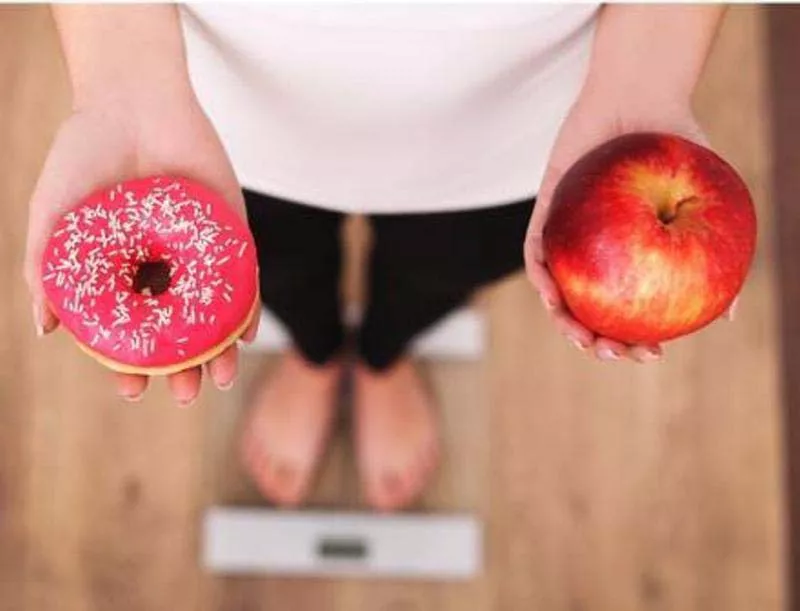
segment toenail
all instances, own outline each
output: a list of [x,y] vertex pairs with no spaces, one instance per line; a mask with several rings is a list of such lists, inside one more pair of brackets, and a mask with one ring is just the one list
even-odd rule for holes
[[598,351],[598,356],[603,360],[620,360],[620,355],[611,349],[607,348],[604,348]]
[[386,488],[392,490],[398,488],[401,484],[400,478],[397,474],[392,472],[393,473],[386,473],[383,477],[383,483]]
[[578,339],[574,337],[569,337],[569,335],[567,339],[579,350],[582,351],[586,351],[587,347]]

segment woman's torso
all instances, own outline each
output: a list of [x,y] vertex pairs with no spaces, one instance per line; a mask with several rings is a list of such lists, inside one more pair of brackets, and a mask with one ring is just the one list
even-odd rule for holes
[[597,5],[316,5],[200,4],[183,7],[191,76],[199,98],[219,132],[244,186],[323,207],[352,212],[412,212],[475,208],[517,200],[536,193],[556,131],[583,83]]

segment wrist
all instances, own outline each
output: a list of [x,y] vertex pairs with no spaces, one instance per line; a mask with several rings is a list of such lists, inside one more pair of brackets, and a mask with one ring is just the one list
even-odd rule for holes
[[599,96],[616,99],[621,106],[637,108],[644,112],[654,108],[689,106],[694,88],[700,76],[714,36],[723,8],[710,5],[681,6],[663,5],[644,6],[634,5],[608,5],[603,8],[598,20],[586,84],[587,92],[597,92]]
[[580,95],[598,100],[603,100],[618,110],[630,110],[639,113],[662,112],[666,109],[690,108],[695,81],[683,78],[665,78],[651,79],[641,76],[647,74],[647,70],[641,70],[632,66],[620,69],[607,69],[603,67],[591,67]]
[[142,70],[134,73],[104,75],[102,71],[98,71],[98,77],[89,79],[72,79],[72,103],[74,111],[82,111],[93,108],[113,108],[136,115],[141,112],[147,112],[168,106],[178,105],[193,102],[194,94],[188,74],[184,72],[159,70],[153,71]]
[[588,75],[579,97],[581,103],[604,115],[628,119],[632,118],[645,124],[650,120],[691,114],[693,86],[679,83],[662,83],[655,87],[643,86],[627,78],[598,71]]

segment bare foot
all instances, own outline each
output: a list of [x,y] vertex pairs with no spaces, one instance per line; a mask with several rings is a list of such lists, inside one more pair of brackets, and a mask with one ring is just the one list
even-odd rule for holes
[[263,381],[254,396],[251,410],[242,433],[240,448],[243,463],[259,489],[267,498],[281,505],[292,506],[299,504],[306,498],[318,463],[326,447],[332,426],[340,378],[343,370],[341,362],[337,361],[320,367],[308,362],[294,350],[290,350],[283,358],[274,374]]
[[438,463],[439,453],[439,434],[431,397],[426,390],[422,380],[409,359],[403,359],[384,372],[374,372],[361,363],[355,369],[354,403],[356,451],[366,498],[373,507],[384,511],[398,509],[411,503],[422,493]]

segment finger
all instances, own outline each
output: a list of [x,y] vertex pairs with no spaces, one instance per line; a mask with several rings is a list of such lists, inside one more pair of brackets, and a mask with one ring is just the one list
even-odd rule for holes
[[168,384],[171,392],[179,407],[183,408],[190,407],[196,400],[200,390],[202,375],[200,367],[194,367],[168,376]]
[[640,363],[656,362],[662,359],[663,355],[663,351],[659,345],[636,345],[629,348],[629,353],[632,359]]
[[54,331],[59,326],[59,320],[39,294],[33,297],[32,310],[32,316],[37,337],[41,337]]
[[241,337],[242,341],[248,344],[252,343],[255,339],[257,335],[260,322],[260,307],[255,310],[248,325]]
[[594,346],[595,355],[596,355],[598,359],[605,361],[613,361],[622,359],[628,355],[628,347],[621,343],[607,338],[600,337],[596,339]]
[[526,265],[526,273],[530,282],[538,292],[543,304],[547,310],[551,312],[559,308],[563,308],[563,304],[559,290],[556,284],[545,265],[532,261]]
[[539,197],[534,207],[526,234],[524,249],[526,264],[533,262],[537,262],[543,264],[545,260],[542,238],[543,228],[546,221],[546,208],[542,201],[541,197]]
[[582,325],[563,309],[555,309],[552,314],[553,320],[558,330],[577,348],[582,351],[585,351],[592,347],[595,341],[594,333]]
[[[535,263],[542,265],[546,264],[542,237],[545,224],[546,224],[549,212],[551,187],[543,182],[543,187],[538,194],[527,230],[524,246],[524,256],[527,269]],[[544,180],[552,180],[549,177]]]
[[48,304],[41,281],[41,277],[39,267],[40,254],[36,254],[37,248],[31,248],[30,256],[26,254],[26,258],[24,270],[24,277],[31,297],[32,307],[32,317],[35,330],[37,337],[41,337],[55,330],[59,323],[58,319]]
[[738,295],[733,301],[726,312],[724,316],[728,321],[733,322],[735,318],[736,312],[738,308],[739,302],[739,297]]
[[117,392],[120,397],[131,402],[137,402],[141,399],[147,387],[149,379],[148,376],[117,373],[115,375],[115,383],[117,388]]
[[208,371],[216,387],[223,391],[231,389],[235,380],[237,374],[238,356],[238,349],[235,343],[234,343],[208,364]]

